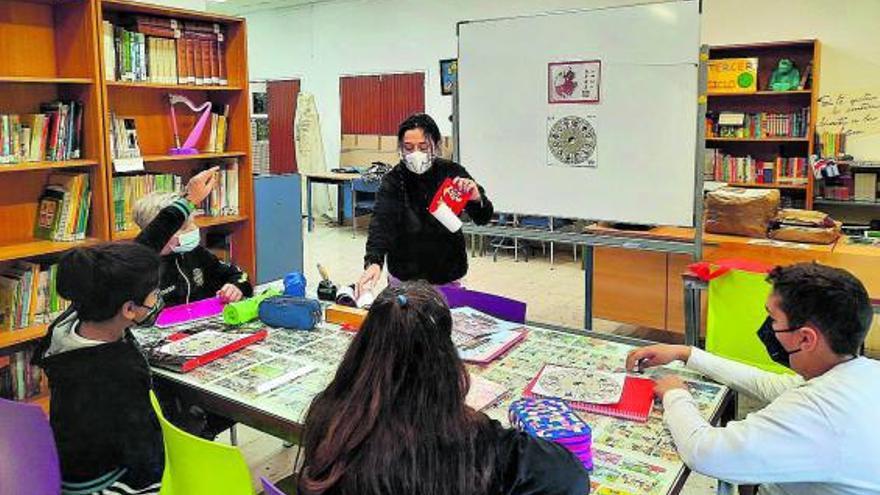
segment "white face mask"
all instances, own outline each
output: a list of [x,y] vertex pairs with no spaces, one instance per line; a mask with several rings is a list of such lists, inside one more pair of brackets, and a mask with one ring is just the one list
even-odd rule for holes
[[408,169],[414,173],[420,175],[424,173],[432,167],[432,157],[427,153],[419,150],[404,154],[404,161]]
[[194,229],[178,235],[178,245],[172,248],[172,251],[176,253],[184,253],[189,252],[198,247],[200,240],[200,232],[198,228]]

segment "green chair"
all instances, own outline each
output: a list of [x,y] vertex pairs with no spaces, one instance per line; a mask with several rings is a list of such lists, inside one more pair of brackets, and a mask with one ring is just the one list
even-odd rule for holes
[[188,434],[172,424],[164,417],[155,394],[151,390],[150,400],[161,425],[165,448],[165,467],[160,495],[255,495],[250,472],[243,456],[237,448],[216,443]]
[[706,350],[710,353],[775,373],[793,373],[789,369],[777,364],[771,360],[757,335],[757,331],[768,316],[765,307],[766,300],[772,290],[770,283],[766,281],[767,271],[752,267],[734,266],[723,266],[708,277],[708,303],[706,341]]

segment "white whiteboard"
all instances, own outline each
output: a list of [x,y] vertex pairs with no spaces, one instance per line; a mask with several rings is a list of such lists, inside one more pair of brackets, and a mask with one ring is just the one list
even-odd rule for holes
[[[698,0],[676,2],[461,23],[459,27],[458,130],[460,161],[485,188],[497,211],[648,224],[693,225],[699,53],[700,45]],[[597,168],[579,168],[547,165],[548,112],[558,113],[588,111],[595,119]],[[548,105],[548,63],[599,59],[601,61],[600,103]]]

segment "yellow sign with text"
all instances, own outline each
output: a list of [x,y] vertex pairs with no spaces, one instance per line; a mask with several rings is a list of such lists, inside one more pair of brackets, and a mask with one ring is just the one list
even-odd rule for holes
[[707,90],[709,94],[718,93],[752,93],[757,91],[757,80],[758,58],[732,58],[711,60],[708,63],[708,73]]

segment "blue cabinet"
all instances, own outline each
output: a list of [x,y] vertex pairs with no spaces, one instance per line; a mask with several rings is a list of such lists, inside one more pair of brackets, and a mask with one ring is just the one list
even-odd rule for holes
[[292,271],[303,271],[303,255],[301,181],[300,174],[275,175],[254,176],[256,262],[257,284],[269,282],[280,278]]

